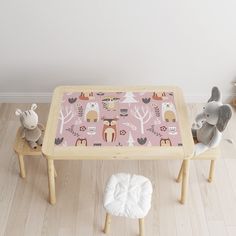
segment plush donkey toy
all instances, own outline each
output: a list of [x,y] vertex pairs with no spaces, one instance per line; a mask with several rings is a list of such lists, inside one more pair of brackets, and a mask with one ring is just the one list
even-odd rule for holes
[[19,109],[16,110],[15,114],[18,116],[20,116],[20,121],[23,128],[22,133],[22,138],[25,138],[28,142],[31,148],[37,149],[37,145],[42,146],[43,140],[42,133],[41,129],[42,129],[42,125],[40,124],[38,124],[38,116],[34,110],[38,107],[37,106],[36,104],[32,104],[30,110],[27,110],[23,112]]
[[195,146],[195,150],[194,155],[198,155],[202,153],[208,149],[216,147],[220,142],[222,138],[222,133],[225,129],[232,115],[232,111],[230,105],[223,105],[221,99],[221,93],[217,87],[213,87],[211,96],[203,110],[195,119],[195,123],[193,124],[192,131],[193,137],[199,142]]

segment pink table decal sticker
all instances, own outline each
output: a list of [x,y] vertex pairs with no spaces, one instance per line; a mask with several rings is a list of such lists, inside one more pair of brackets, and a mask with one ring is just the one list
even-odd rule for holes
[[178,122],[178,116],[175,105],[173,92],[101,92],[82,92],[64,93],[61,103],[55,141],[55,145],[59,147],[76,146],[165,146],[182,146]]

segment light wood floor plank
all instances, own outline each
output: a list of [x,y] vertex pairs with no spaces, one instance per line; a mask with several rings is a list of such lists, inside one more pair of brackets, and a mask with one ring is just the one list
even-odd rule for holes
[[[174,206],[174,213],[173,211],[176,221],[176,234],[179,236],[183,235],[187,235],[191,236],[193,235],[192,233],[191,220],[189,216],[189,207],[184,207],[186,206],[178,203],[180,202],[176,201],[176,203]],[[173,198],[175,199],[179,199],[180,197],[180,187],[181,185],[175,182],[176,175],[178,172],[180,166],[180,162],[178,161],[168,161],[169,173],[170,173],[168,186],[169,184],[172,189],[173,193]],[[187,206],[191,205],[191,203],[188,197]],[[190,181],[192,182],[191,175],[190,177]]]
[[225,224],[229,226],[236,225],[236,196],[233,189],[232,190],[232,185],[230,181],[229,174],[225,164],[225,160],[224,159],[220,159],[217,163],[217,173],[215,177],[216,187],[219,198],[220,205],[223,213],[224,219]]
[[14,153],[11,146],[13,142],[14,138],[12,133],[17,127],[16,122],[1,121],[0,126],[0,134],[1,138],[0,149],[0,235],[3,235],[7,226],[8,222],[9,215],[11,211],[15,192],[19,178],[18,171],[18,163]]
[[228,236],[235,236],[236,234],[236,226],[228,226],[227,228]]
[[236,169],[235,171],[236,167],[236,158],[228,158],[230,159],[225,159],[225,163],[227,168],[228,175],[229,175],[231,185],[235,195],[236,195]]
[[[194,161],[194,164],[196,168],[196,172],[198,179],[198,183],[200,188],[202,203],[204,208],[205,214],[207,221],[222,221],[224,220],[223,213],[221,208],[220,201],[216,187],[217,183],[216,179],[215,178],[211,184],[207,180],[209,169],[210,161],[203,161],[205,162],[199,161]],[[216,161],[216,175],[218,175],[218,162],[222,161],[221,159]]]
[[195,162],[191,162],[191,167],[190,165],[191,170],[190,175],[191,181],[189,187],[190,188],[189,195],[189,215],[191,222],[193,236],[201,235],[205,235],[204,236],[209,234],[205,212],[204,204],[203,204],[201,196],[201,191],[198,180],[197,175],[197,171],[195,166]]
[[210,232],[210,236],[226,236],[228,235],[227,230],[225,226],[224,221],[209,221],[208,224]]
[[175,214],[175,205],[180,203],[177,200],[173,190],[171,186],[171,181],[174,181],[169,177],[171,176],[169,170],[168,165],[168,161],[161,161],[158,163],[158,167],[156,171],[158,172],[159,184],[159,208],[160,230],[160,235],[172,236],[177,235],[176,221]]
[[153,188],[152,207],[150,211],[145,219],[145,231],[146,235],[152,235],[159,236],[160,234],[160,224],[159,207],[160,191],[158,174],[156,170],[158,167],[158,162],[152,161],[139,161],[139,169],[138,174],[145,176],[150,179],[151,183],[152,181]]

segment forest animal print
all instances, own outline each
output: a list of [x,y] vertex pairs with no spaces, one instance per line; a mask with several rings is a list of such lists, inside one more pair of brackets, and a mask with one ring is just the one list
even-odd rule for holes
[[94,99],[93,92],[81,92],[79,98],[81,100],[90,100]]
[[110,97],[106,97],[102,99],[104,109],[108,110],[109,111],[115,111],[117,106],[117,101],[120,99],[116,97],[108,96]]
[[97,102],[88,102],[86,106],[85,113],[85,120],[88,122],[97,122],[99,119],[99,107]]
[[116,118],[112,119],[104,118],[102,119],[103,121],[103,131],[102,129],[103,139],[107,142],[114,142],[116,140],[117,134],[117,121],[118,119]]
[[87,139],[85,138],[78,138],[76,141],[75,147],[76,146],[87,146]]
[[174,104],[169,102],[163,102],[162,105],[162,117],[164,121],[169,122],[176,122],[176,112]]
[[65,92],[62,97],[58,117],[57,129],[54,142],[57,148],[69,146],[75,146],[79,148],[81,146],[88,146],[98,148],[105,146],[121,147],[124,146],[131,148],[137,146],[141,147],[148,146],[177,146],[182,143],[180,130],[178,122],[178,111],[175,106],[175,93],[172,91],[141,91],[137,92],[125,91],[110,92],[106,91],[78,91],[76,92]]
[[165,138],[161,138],[160,141],[160,146],[172,146],[171,140],[169,138],[163,139]]
[[166,99],[166,93],[164,92],[153,92],[153,94],[152,98],[155,100],[161,100]]

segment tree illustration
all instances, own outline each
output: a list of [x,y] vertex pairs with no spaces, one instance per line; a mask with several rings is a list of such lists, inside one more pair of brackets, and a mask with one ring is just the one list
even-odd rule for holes
[[130,131],[129,133],[129,137],[127,141],[129,147],[130,146],[134,146],[134,142],[135,142],[131,133]]
[[141,122],[140,123],[141,134],[144,134],[144,124],[148,123],[148,122],[151,118],[152,117],[152,113],[150,112],[148,108],[144,108],[143,105],[141,108],[137,108],[135,105],[134,110],[131,110],[131,114],[137,119]]
[[62,134],[64,125],[69,122],[71,121],[74,116],[74,111],[72,106],[71,105],[69,109],[67,105],[66,107],[63,108],[65,109],[61,108],[60,113],[60,115],[59,120],[61,121],[60,126],[60,131],[59,129],[60,134]]
[[152,146],[151,142],[149,140],[147,146]]
[[126,92],[124,96],[124,100],[120,103],[128,103],[129,105],[133,103],[137,103],[138,102],[134,97],[136,96],[132,93],[134,92]]

